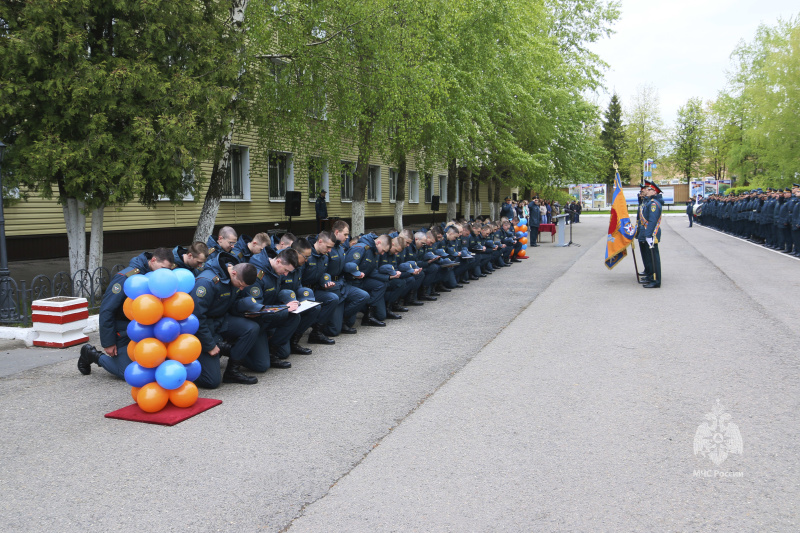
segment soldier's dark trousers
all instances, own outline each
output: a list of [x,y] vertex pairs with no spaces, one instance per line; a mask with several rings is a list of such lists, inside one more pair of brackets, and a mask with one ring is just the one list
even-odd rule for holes
[[121,379],[124,379],[124,371],[131,362],[131,360],[128,356],[127,351],[128,344],[130,341],[126,334],[123,332],[117,334],[117,340],[116,345],[118,354],[114,357],[109,356],[104,353],[99,357],[98,365],[110,373]]
[[785,244],[785,249],[790,252],[794,251],[793,250],[793,237],[790,224],[782,228],[783,238]]
[[[270,361],[266,335],[261,332],[261,327],[254,321],[240,317],[228,316],[221,324],[220,328],[216,333],[220,335],[226,340],[233,343],[229,359],[239,363],[256,372],[265,372],[269,367]],[[220,384],[222,378],[219,355],[211,356],[206,352],[202,352],[198,359],[202,368],[201,373],[195,382],[198,387],[207,388],[217,388]]]
[[693,223],[693,216],[692,214],[688,214],[689,222],[689,227],[692,227]]
[[658,244],[655,244],[651,250],[645,242],[646,249],[645,251],[649,256],[652,250],[651,261],[652,269],[651,280],[660,285],[661,283],[661,269],[660,254]]
[[643,265],[645,275],[652,278],[652,265],[651,256],[648,245],[646,241],[639,241],[639,247]]

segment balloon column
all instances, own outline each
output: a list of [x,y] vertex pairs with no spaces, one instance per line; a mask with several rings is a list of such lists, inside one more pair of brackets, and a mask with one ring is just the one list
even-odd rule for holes
[[527,225],[527,219],[523,218],[519,218],[519,225],[515,226],[514,230],[519,243],[521,244],[521,249],[516,255],[517,258],[526,258],[526,250],[528,246],[528,239],[529,233]]
[[124,374],[126,382],[131,386],[132,397],[142,410],[151,413],[159,412],[170,402],[179,407],[191,407],[198,399],[198,389],[193,382],[200,374],[201,367],[198,358],[201,352],[201,345],[195,334],[199,327],[199,321],[193,314],[194,303],[189,293],[194,287],[194,276],[188,269],[159,269],[143,275],[139,274],[132,275],[124,282],[124,291],[127,297],[123,307],[124,314],[131,320],[127,329],[128,336],[131,340],[128,346],[128,355],[132,362],[126,369]]

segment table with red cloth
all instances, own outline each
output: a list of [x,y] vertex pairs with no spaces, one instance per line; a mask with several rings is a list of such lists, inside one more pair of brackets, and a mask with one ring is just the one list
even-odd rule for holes
[[557,231],[556,229],[556,225],[551,223],[546,224],[540,224],[539,229],[538,239],[541,243],[541,237],[542,233],[547,232],[551,232],[551,242],[554,242]]

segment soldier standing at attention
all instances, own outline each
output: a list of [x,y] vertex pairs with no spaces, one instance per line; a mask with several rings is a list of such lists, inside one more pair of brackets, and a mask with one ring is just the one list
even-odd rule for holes
[[315,209],[317,228],[317,233],[320,233],[323,229],[323,220],[328,218],[326,198],[326,191],[324,189],[320,191],[315,203]]
[[645,241],[650,251],[650,265],[651,271],[649,283],[645,284],[643,288],[659,288],[661,284],[661,271],[660,254],[658,246],[661,236],[661,228],[660,230],[662,207],[662,199],[661,190],[654,182],[648,181],[646,183],[645,194],[648,200],[643,209],[643,214],[645,225],[643,229],[643,233]]

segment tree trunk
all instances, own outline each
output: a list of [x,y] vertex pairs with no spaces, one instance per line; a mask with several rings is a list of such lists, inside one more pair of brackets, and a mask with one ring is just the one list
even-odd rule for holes
[[501,204],[500,193],[501,187],[500,182],[497,178],[493,178],[494,190],[494,201],[493,206],[495,214],[492,216],[492,220],[499,219],[499,215],[501,211]]
[[450,162],[448,166],[447,195],[447,220],[455,220],[457,213],[456,195],[458,182],[458,172],[457,161],[454,157]]
[[[229,102],[228,109],[231,114],[228,131],[218,142],[222,150],[221,160],[215,162],[211,176],[208,190],[198,220],[198,224],[194,236],[194,241],[206,242],[208,236],[212,233],[221,200],[223,180],[227,173],[230,163],[230,149],[234,132],[235,120],[235,115],[238,99],[238,90]],[[245,13],[249,0],[232,0],[230,12],[232,25],[231,31],[237,33],[244,33],[245,27],[243,23]],[[236,82],[238,88],[241,84],[242,72]],[[244,54],[243,49],[238,52],[243,58]]]
[[86,268],[86,261],[85,214],[83,213],[84,203],[74,198],[67,198],[62,206],[68,240],[70,273],[73,278],[77,272]]
[[467,175],[464,183],[463,198],[464,198],[463,205],[463,215],[465,219],[469,220],[471,214],[472,202],[472,184],[471,169],[467,169]]
[[481,215],[482,207],[480,197],[480,182],[473,181],[473,189],[474,219]]
[[394,227],[400,232],[402,232],[404,228],[403,221],[403,214],[406,195],[407,171],[407,160],[405,155],[403,155],[398,162],[398,166],[395,202]]
[[489,215],[490,219],[495,220],[496,216],[495,215],[495,204],[493,194],[494,196],[494,190],[492,181],[490,180],[487,187],[487,201],[489,205]]
[[365,233],[365,201],[369,171],[369,167],[371,151],[371,140],[373,125],[371,121],[359,121],[359,151],[357,169],[354,179],[353,190],[353,197],[351,207],[352,221],[351,226],[351,234],[356,236]]
[[[90,251],[89,249],[88,271],[90,275],[94,276],[95,271],[99,268],[103,266],[103,239],[104,209],[105,205],[102,204],[92,211],[91,220]],[[93,279],[96,283],[93,288],[96,296],[101,296],[103,289],[100,282],[101,278],[99,277]]]

